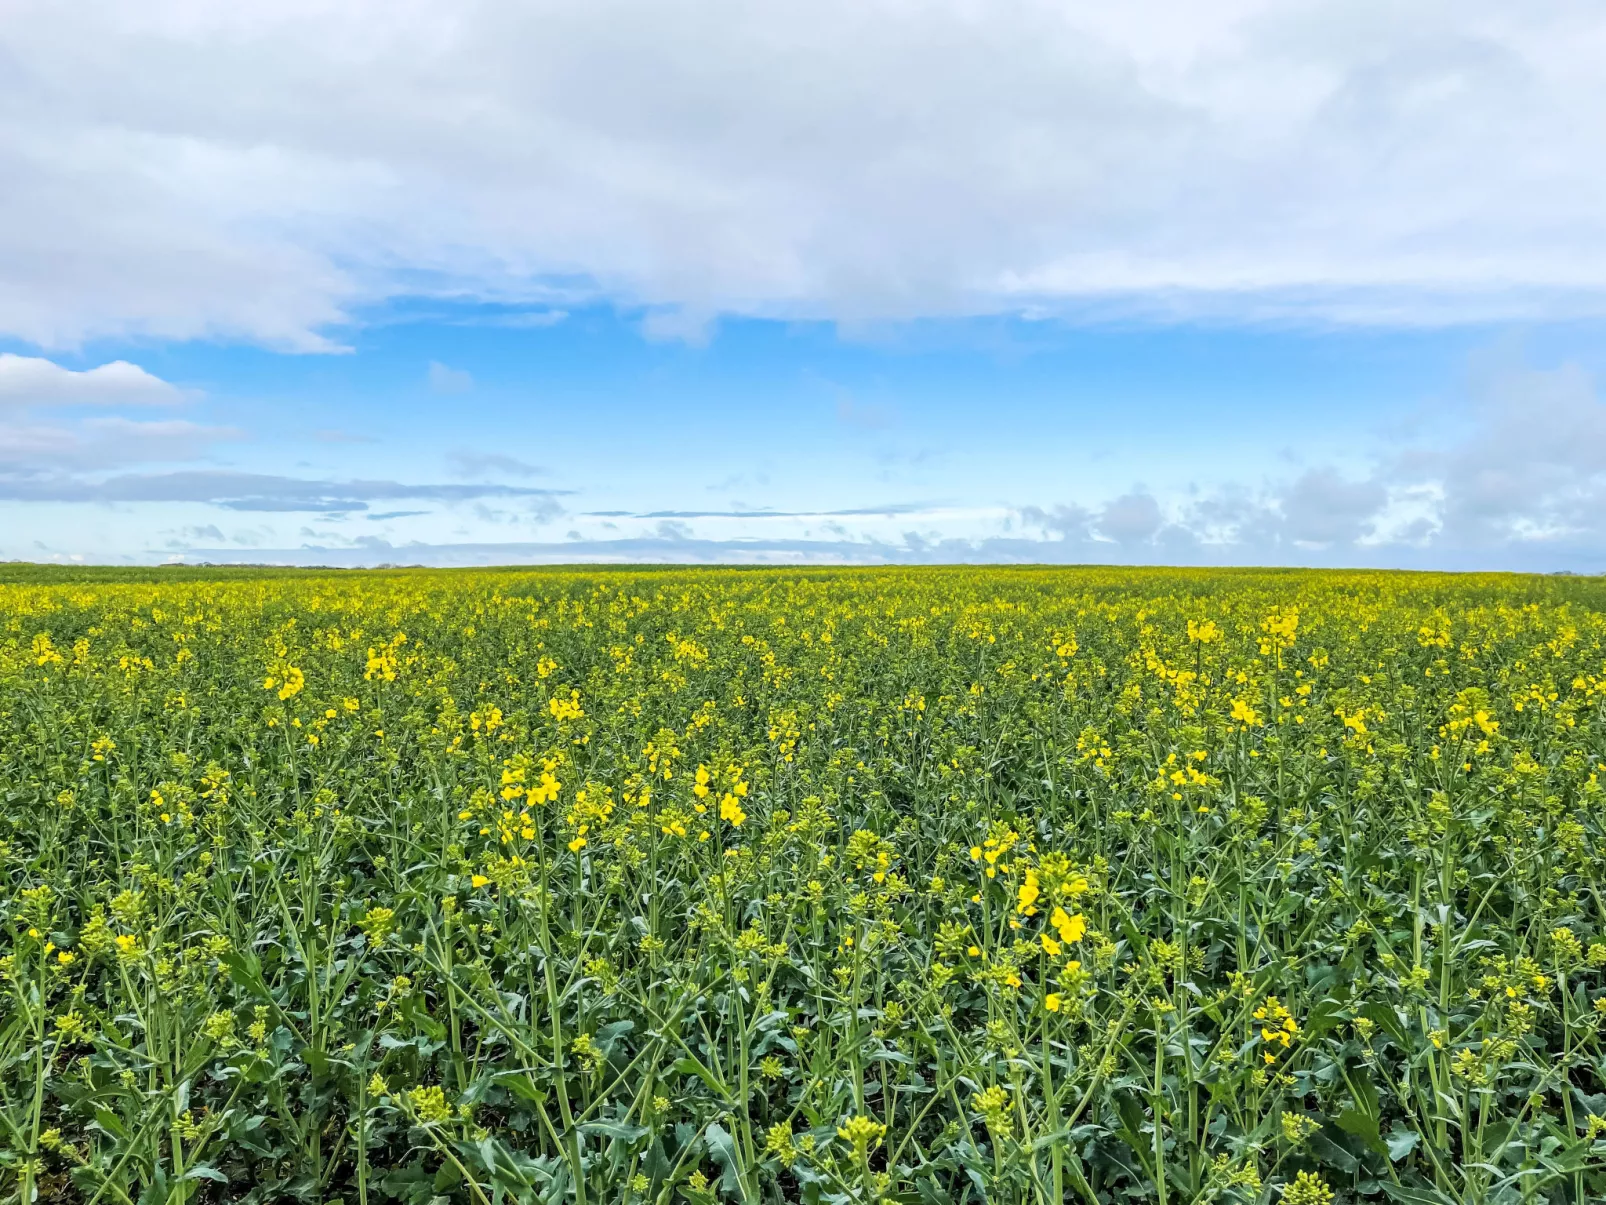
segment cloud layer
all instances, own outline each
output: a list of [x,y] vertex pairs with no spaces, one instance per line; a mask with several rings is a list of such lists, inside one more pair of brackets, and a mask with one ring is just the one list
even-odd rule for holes
[[133,503],[184,502],[208,503],[236,511],[348,513],[366,511],[371,501],[418,500],[457,502],[496,498],[553,499],[570,491],[518,487],[496,484],[412,484],[383,480],[331,481],[235,471],[198,469],[146,474],[123,474],[97,480],[77,476],[15,473],[0,475],[0,500],[16,502],[80,502]]
[[[1014,561],[1314,564],[1606,571],[1606,408],[1590,378],[1575,366],[1535,370],[1503,348],[1480,358],[1462,401],[1413,416],[1414,433],[1362,468],[1343,469],[1320,461],[1286,476],[1201,490],[1151,490],[1140,486],[1112,497],[1041,504],[937,500],[818,510],[748,508],[653,510],[571,508],[564,516],[566,539],[519,543],[480,539],[449,542],[322,532],[303,547],[268,553],[260,541],[246,558],[357,564],[401,560],[432,564],[595,560],[858,562]],[[405,497],[444,502],[545,493],[507,486],[400,486],[393,483],[275,483],[228,488],[204,474],[161,478],[161,497],[212,496],[237,509],[319,508],[325,498]],[[123,478],[95,488],[117,498],[151,494],[155,479]],[[209,546],[192,554],[209,560],[242,556]],[[564,514],[553,497],[538,521],[546,523]]]
[[196,399],[196,394],[178,388],[130,362],[119,360],[84,370],[72,370],[45,358],[0,353],[0,497],[4,497],[4,479],[9,476],[27,479],[42,473],[103,469],[136,463],[192,460],[220,442],[243,438],[239,429],[176,418],[132,418],[118,411],[148,412],[152,407],[173,407]]
[[[1341,468],[1313,453],[1297,471],[1205,487],[1134,487],[1111,495],[1035,500],[993,494],[1008,477],[977,487],[944,477],[964,494],[836,507],[620,507],[608,486],[507,484],[547,471],[505,453],[458,447],[440,456],[452,480],[424,482],[356,476],[298,476],[206,464],[215,446],[245,433],[178,417],[132,418],[120,411],[192,396],[126,362],[73,372],[46,360],[0,355],[0,437],[0,498],[17,528],[76,530],[72,522],[46,519],[64,506],[87,505],[155,516],[126,525],[122,535],[177,551],[210,549],[217,516],[251,513],[257,526],[228,538],[253,549],[280,547],[279,558],[314,559],[342,549],[354,556],[406,548],[447,563],[515,548],[510,539],[546,540],[517,546],[536,559],[1038,560],[1394,564],[1606,569],[1606,407],[1592,378],[1577,364],[1535,369],[1513,344],[1500,344],[1475,357],[1457,399],[1399,418],[1385,452]],[[306,546],[285,552],[279,542],[311,520],[323,525],[298,531]]]
[[1606,85],[1606,25],[1594,0],[1422,0],[1409,6],[1334,0],[1138,0],[1125,4],[870,0],[656,3],[639,0],[286,1],[275,4],[10,0],[0,39],[7,80],[0,101],[0,333],[60,347],[98,335],[231,336],[304,351],[332,348],[355,310],[401,293],[466,296],[540,308],[594,297],[642,307],[650,334],[697,339],[720,312],[858,321],[1003,310],[1399,324],[1602,313],[1606,301]]
[[45,358],[0,353],[0,407],[66,405],[110,406],[133,405],[170,405],[185,400],[183,392],[128,361],[118,360],[89,369],[74,371]]

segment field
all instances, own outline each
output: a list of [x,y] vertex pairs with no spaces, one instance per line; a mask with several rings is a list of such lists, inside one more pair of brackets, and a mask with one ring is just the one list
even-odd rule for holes
[[11,566],[0,577],[0,991],[0,1195],[77,1202],[773,1202],[1579,1202],[1606,1197],[1606,852],[1600,776],[1606,755],[1606,581],[1579,578],[1091,569],[257,572],[240,570],[65,571]]

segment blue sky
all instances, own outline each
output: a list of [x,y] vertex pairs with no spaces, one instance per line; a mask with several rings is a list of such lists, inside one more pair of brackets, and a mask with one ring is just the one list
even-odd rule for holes
[[1082,5],[544,5],[541,23],[509,4],[198,6],[172,0],[86,22],[25,1],[0,38],[18,85],[1,100],[0,369],[0,557],[146,563],[176,559],[356,564],[614,560],[1186,562],[1606,571],[1606,414],[1595,385],[1606,358],[1606,135],[1597,128],[1606,22],[1591,5],[1545,1],[1517,19],[1495,4],[1388,6],[1146,0],[1124,15]]

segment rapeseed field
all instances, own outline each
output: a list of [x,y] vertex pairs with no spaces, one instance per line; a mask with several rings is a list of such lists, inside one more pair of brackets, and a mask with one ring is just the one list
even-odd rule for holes
[[138,1205],[206,1201],[383,1203],[1043,1202],[1578,1202],[1606,1199],[1606,832],[1606,583],[1591,578],[1095,569],[465,571],[10,570],[0,577],[0,991],[0,1192],[16,1199]]

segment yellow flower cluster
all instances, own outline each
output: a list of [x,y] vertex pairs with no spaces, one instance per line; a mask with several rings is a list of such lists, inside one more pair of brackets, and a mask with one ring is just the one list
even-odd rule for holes
[[1156,1194],[1323,1205],[1358,1182],[1408,1199],[1486,1200],[1515,1190],[1606,1200],[1606,1174],[1586,1157],[1606,1094],[1606,836],[1606,582],[1590,578],[1123,569],[670,569],[318,572],[178,568],[124,573],[10,566],[0,568],[0,972],[15,1056],[0,1062],[0,1101],[12,1102],[0,1190],[20,1200],[316,1194],[330,1199],[560,1197],[599,1201],[1155,1199]]

